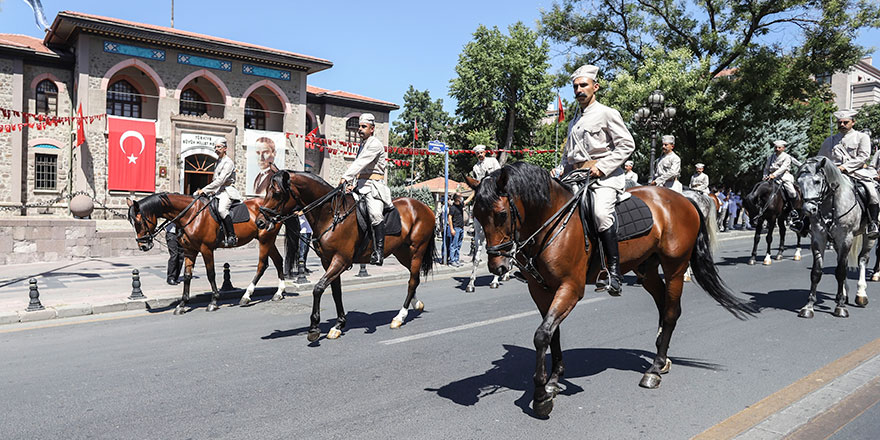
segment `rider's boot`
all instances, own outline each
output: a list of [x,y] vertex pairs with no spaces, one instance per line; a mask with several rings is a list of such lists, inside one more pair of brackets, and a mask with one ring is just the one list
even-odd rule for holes
[[880,216],[880,205],[876,204],[869,204],[867,208],[868,209],[869,219],[866,235],[868,239],[876,239],[880,235],[880,231],[878,231],[878,216]]
[[607,285],[606,289],[611,296],[620,296],[622,289],[622,277],[620,273],[619,262],[618,241],[616,225],[612,225],[611,227],[604,231],[599,232],[599,236],[602,244],[606,260],[608,275]]
[[384,220],[378,224],[373,226],[374,250],[371,256],[370,264],[382,266],[384,257],[385,229],[385,223]]
[[237,243],[237,237],[234,230],[234,227],[231,215],[228,215],[223,218],[223,225],[225,230],[226,236],[224,242],[224,247],[234,247]]

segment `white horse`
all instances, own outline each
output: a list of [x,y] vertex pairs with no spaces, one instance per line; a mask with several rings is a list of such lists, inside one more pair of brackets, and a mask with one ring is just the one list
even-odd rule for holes
[[[485,235],[482,227],[475,218],[473,220],[475,231],[473,242],[475,247],[473,259],[472,270],[468,284],[466,287],[466,293],[473,293],[475,290],[475,280],[478,267],[482,261],[481,258],[481,252],[485,247]],[[500,281],[508,281],[513,270],[511,267],[511,270],[506,273],[502,276],[494,275],[493,279],[489,286],[492,289],[497,289],[500,285]]]
[[867,220],[858,204],[852,181],[844,176],[832,162],[825,157],[815,157],[807,160],[798,172],[797,183],[801,190],[804,198],[803,212],[810,218],[811,236],[811,250],[814,258],[811,273],[811,286],[808,302],[800,311],[798,316],[811,319],[814,315],[813,305],[816,300],[817,286],[823,273],[822,265],[828,239],[830,239],[837,254],[837,265],[835,273],[838,284],[834,317],[849,317],[846,307],[847,297],[846,283],[847,271],[847,258],[853,264],[857,258],[859,273],[858,287],[855,300],[855,305],[865,307],[868,302],[865,275],[868,255],[877,240],[864,238]]

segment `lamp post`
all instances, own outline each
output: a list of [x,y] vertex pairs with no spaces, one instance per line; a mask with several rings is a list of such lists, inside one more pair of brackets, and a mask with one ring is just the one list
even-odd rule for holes
[[655,177],[655,157],[656,143],[658,131],[666,126],[676,114],[676,109],[673,107],[668,107],[664,106],[664,94],[659,90],[655,90],[649,96],[644,107],[640,108],[636,113],[634,117],[635,122],[650,130],[651,134],[650,169],[650,181],[653,181]]

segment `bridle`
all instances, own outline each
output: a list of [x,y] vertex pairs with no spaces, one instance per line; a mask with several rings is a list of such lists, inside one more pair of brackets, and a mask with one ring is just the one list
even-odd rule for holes
[[[823,168],[817,168],[816,174],[822,174],[822,187],[817,197],[806,197],[803,199],[804,203],[812,203],[819,207],[830,195],[833,196],[832,192],[837,190],[839,186],[833,186],[828,183],[828,178]],[[857,195],[856,198],[853,202],[852,206],[840,215],[835,215],[834,211],[835,211],[834,205],[832,202],[832,210],[830,218],[824,220],[825,222],[826,230],[829,229],[832,224],[853,210],[858,204]],[[800,172],[797,177],[800,177],[804,172]],[[819,212],[820,218],[821,216],[821,212]]]
[[[158,221],[156,221],[155,228],[150,228],[149,220],[144,217],[142,221],[147,229],[153,231],[141,237],[136,237],[136,243],[145,245],[152,243],[153,239],[161,232],[168,223],[173,223],[177,221],[194,205],[196,201],[204,197],[206,196],[200,196],[196,197],[176,216],[172,219],[165,219],[160,226]],[[209,204],[205,203],[193,217],[185,224],[181,226],[181,230],[191,223]]]
[[[508,193],[498,195],[507,198],[508,209],[511,213],[510,226],[509,232],[505,238],[511,237],[506,241],[486,248],[488,256],[499,256],[509,258],[514,265],[531,276],[545,288],[549,288],[535,265],[537,259],[554,241],[567,225],[577,207],[577,202],[587,188],[586,184],[578,190],[576,194],[561,207],[533,233],[524,240],[520,240],[518,224],[522,223],[523,219]],[[554,234],[544,234],[543,239],[538,242],[537,237],[544,229],[551,231],[562,223],[562,227],[557,229]],[[539,243],[538,251],[531,255],[526,254],[525,248]],[[525,263],[520,262],[520,256],[524,259]]]

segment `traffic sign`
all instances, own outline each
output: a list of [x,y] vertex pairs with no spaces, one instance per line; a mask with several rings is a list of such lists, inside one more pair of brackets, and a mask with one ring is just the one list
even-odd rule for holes
[[442,153],[446,152],[446,147],[445,143],[438,141],[432,141],[428,142],[428,150],[431,152],[438,153]]

